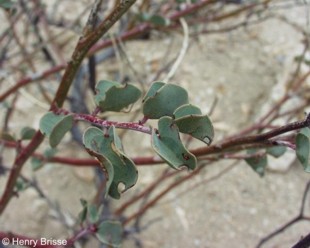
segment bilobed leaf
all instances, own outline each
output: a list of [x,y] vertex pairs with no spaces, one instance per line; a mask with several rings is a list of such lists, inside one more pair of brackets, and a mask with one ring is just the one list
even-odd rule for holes
[[123,184],[124,188],[123,192],[133,186],[137,182],[138,173],[134,164],[131,159],[126,156],[123,151],[120,139],[116,133],[114,126],[111,126],[105,134],[98,128],[92,127],[88,128],[84,134],[83,142],[87,150],[91,155],[96,157],[99,161],[107,175],[107,191],[110,196],[116,199],[120,199],[120,193],[118,189],[119,184]]
[[286,151],[287,150],[285,146],[273,146],[275,147],[271,147],[266,150],[267,153],[276,158],[277,158],[283,155]]
[[179,136],[179,132],[177,127],[174,123],[172,117],[161,117],[158,123],[158,130],[153,129],[152,134],[152,145],[156,153],[163,159],[173,168],[178,169],[185,166],[192,170],[195,169],[197,161],[195,156],[186,149],[182,143]]
[[37,131],[33,128],[28,127],[24,127],[21,131],[21,134],[20,135],[22,140],[28,140],[32,139],[36,132]]
[[202,141],[208,145],[212,142],[214,135],[214,131],[213,126],[210,120],[207,115],[202,115],[201,110],[197,107],[193,105],[189,104],[185,104],[176,109],[174,113],[175,123],[178,127],[180,132],[189,134],[198,139]]
[[309,158],[310,152],[310,148],[309,135],[308,137],[309,132],[309,128],[304,128],[297,134],[296,139],[296,155],[298,159],[304,168],[304,169],[306,172],[310,172]]
[[49,137],[49,142],[51,147],[56,147],[60,142],[66,133],[67,132],[72,128],[73,124],[73,116],[71,115],[66,115],[60,114],[58,115],[52,112],[49,112],[43,116],[40,121],[40,131],[45,135]]
[[187,91],[183,88],[177,85],[171,84],[165,84],[161,82],[156,82],[152,84],[152,85],[143,100],[143,113],[147,118],[152,119],[158,119],[163,116],[173,116],[174,111],[180,106],[188,103],[188,96]]
[[120,84],[120,83],[103,80],[101,82],[100,80],[96,86],[95,104],[99,107],[101,111],[114,111],[118,112],[128,107],[139,99],[141,95],[141,91],[138,88],[131,84]]
[[267,165],[267,157],[266,155],[260,156],[255,156],[255,154],[257,150],[255,149],[251,149],[246,152],[249,154],[253,154],[253,157],[245,159],[246,163],[256,172],[261,176],[264,176],[265,169]]
[[98,230],[96,233],[97,238],[103,243],[110,246],[114,248],[120,247],[122,242],[123,229],[121,223],[117,221],[113,221],[107,220],[108,221],[104,221],[99,225]]
[[[85,132],[83,136],[83,143],[85,147],[89,154],[97,158],[106,176],[106,195],[108,194],[114,177],[114,169],[112,165],[110,160],[106,157],[106,155],[101,153],[101,149],[103,149],[98,145],[102,143],[101,142],[103,138],[103,133],[100,129],[93,127],[89,127]],[[109,152],[110,149],[105,150]]]

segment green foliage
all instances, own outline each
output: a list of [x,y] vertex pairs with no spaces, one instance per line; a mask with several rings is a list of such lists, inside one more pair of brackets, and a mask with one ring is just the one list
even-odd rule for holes
[[78,215],[78,217],[79,223],[83,223],[87,219],[90,223],[94,224],[98,222],[100,218],[103,209],[103,205],[100,205],[99,209],[95,204],[89,203],[85,200],[84,199],[80,199],[80,202],[82,206],[82,209]]
[[44,160],[41,159],[36,157],[32,157],[31,160],[31,166],[33,171],[34,171],[38,170],[43,167],[44,163]]
[[49,148],[45,150],[43,154],[44,156],[43,158],[33,157],[31,158],[31,162],[32,170],[34,171],[38,170],[43,167],[44,164],[51,158],[56,154],[57,150],[58,149],[53,148]]
[[183,166],[185,166],[192,170],[195,169],[197,162],[196,157],[187,150],[183,145],[181,141],[179,136],[179,132],[178,128],[171,117],[166,116],[159,119],[158,125],[158,130],[153,129],[152,136],[152,145],[156,153],[164,160],[173,168],[178,169]]
[[147,118],[152,119],[158,119],[163,116],[173,116],[174,111],[180,106],[188,103],[188,95],[186,90],[179,86],[172,84],[166,84],[162,82],[154,82],[151,86],[149,90],[143,100],[143,113]]
[[141,91],[132,84],[120,84],[120,83],[103,80],[96,85],[96,90],[97,94],[95,96],[95,102],[101,111],[113,111],[118,112],[129,106],[135,102],[139,99],[141,95]]
[[49,137],[49,143],[51,147],[56,147],[60,142],[66,133],[72,128],[73,124],[73,115],[61,115],[63,114],[58,115],[52,112],[49,112],[43,116],[40,121],[40,131],[45,135]]
[[88,208],[88,204],[86,200],[82,199],[80,199],[80,202],[83,208],[82,209],[78,215],[78,219],[79,223],[83,223],[86,220],[87,216]]
[[23,178],[19,177],[16,182],[15,186],[15,190],[18,192],[19,192],[23,191],[28,188],[29,185],[28,184]]
[[140,20],[146,22],[148,22],[156,26],[166,26],[170,25],[170,20],[166,18],[161,15],[155,14],[143,13],[139,15]]
[[108,194],[112,197],[116,199],[120,199],[120,193],[118,189],[120,182],[125,186],[123,192],[133,186],[137,182],[138,173],[134,164],[131,159],[124,154],[121,142],[115,130],[115,126],[111,126],[111,127],[107,129],[105,135],[100,129],[93,127],[88,128],[84,134],[83,138],[83,142],[85,146],[89,153],[97,158],[100,162],[107,176],[107,184],[106,186]]
[[310,136],[310,130],[307,126],[306,128],[304,128],[297,134],[296,139],[296,154],[297,158],[304,168],[304,169],[306,172],[310,172],[309,156],[310,154],[310,144],[309,140]]
[[246,152],[250,155],[252,155],[254,156],[246,159],[245,158],[246,163],[256,172],[261,176],[264,176],[266,165],[267,167],[267,158],[266,154],[260,155],[262,154],[256,154],[257,150],[255,149],[251,149]]
[[82,206],[82,209],[78,215],[78,217],[79,223],[83,223],[87,218],[89,222],[93,224],[97,223],[99,220],[103,209],[103,205],[100,205],[99,209],[95,204],[89,203],[85,200],[84,199],[80,199],[80,202]]
[[30,140],[32,139],[36,132],[37,131],[33,128],[28,127],[24,127],[21,131],[21,134],[20,135],[22,140]]
[[107,220],[108,221],[104,221],[99,225],[98,230],[96,233],[97,238],[103,243],[112,247],[120,247],[122,242],[123,229],[121,223],[117,221],[113,221]]
[[[180,138],[180,132],[188,134],[199,140],[209,145],[214,137],[213,125],[207,115],[203,115],[199,108],[189,103],[187,90],[177,85],[160,82],[154,82],[142,100],[142,111],[145,117],[151,119],[158,119],[158,129],[152,127],[151,139],[151,143],[154,150],[168,165],[175,169],[180,169],[184,166],[191,170],[195,169],[197,164],[196,157],[188,150],[184,146]],[[121,141],[117,134],[114,126],[110,126],[103,131],[96,127],[91,127],[86,130],[83,136],[83,143],[88,153],[98,159],[107,179],[106,184],[106,195],[110,195],[112,198],[119,199],[122,193],[136,184],[138,172],[133,162],[124,152]],[[131,84],[124,85],[114,82],[102,80],[97,84],[96,88],[97,92],[94,98],[97,106],[101,111],[120,111],[137,101],[141,94],[140,90]],[[42,133],[49,137],[49,142],[52,148],[57,146],[67,131],[71,129],[74,120],[73,115],[66,115],[49,112],[43,116],[40,122],[40,129]],[[32,158],[32,163],[35,170],[41,168],[47,159]],[[24,133],[26,137],[31,136],[26,133],[33,131],[25,129]],[[124,185],[124,189],[120,190],[120,185]],[[93,221],[97,218],[93,214]]]
[[286,151],[287,150],[285,146],[273,146],[275,147],[271,147],[266,150],[267,153],[272,156],[276,158],[278,158],[283,155]]
[[0,7],[4,9],[9,9],[13,7],[14,4],[15,3],[10,0],[0,0]]
[[186,104],[181,106],[174,111],[175,122],[178,127],[180,132],[189,134],[198,139],[209,145],[212,142],[214,135],[213,125],[207,115],[202,115],[202,114],[199,108],[195,106],[190,104]]

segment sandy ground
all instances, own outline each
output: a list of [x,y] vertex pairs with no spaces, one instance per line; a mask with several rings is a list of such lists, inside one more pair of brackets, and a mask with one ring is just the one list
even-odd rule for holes
[[[192,181],[171,192],[154,208],[147,213],[141,225],[146,225],[153,220],[158,220],[137,236],[146,248],[158,247],[169,248],[190,247],[213,248],[231,247],[232,248],[255,247],[259,240],[297,215],[299,209],[304,188],[310,177],[304,172],[299,164],[290,157],[287,159],[273,160],[271,165],[279,171],[267,171],[266,176],[261,178],[248,167],[244,162],[240,162],[227,173],[215,180],[202,184],[194,190],[188,190],[191,185],[212,177],[231,164],[229,160],[211,165]],[[246,30],[240,30],[227,34],[204,36],[198,40],[192,40],[188,51],[172,82],[178,83],[189,90],[191,101],[202,108],[205,113],[209,111],[216,95],[219,101],[211,118],[216,126],[216,139],[220,139],[223,135],[231,134],[255,120],[272,103],[272,99],[277,97],[277,87],[283,84],[291,71],[294,56],[300,52],[300,35],[289,26],[278,21],[271,20]],[[28,163],[22,172],[29,177],[35,176],[40,186],[53,203],[57,202],[68,224],[73,220],[80,210],[79,198],[92,199],[95,193],[92,169],[77,169],[53,164],[49,164],[37,172],[33,173]],[[72,234],[54,217],[58,214],[50,210],[47,202],[39,197],[34,190],[28,189],[11,201],[6,211],[0,218],[0,229],[37,237],[49,237],[65,238]],[[156,70],[162,61],[171,38],[175,40],[170,55],[171,59],[177,54],[181,46],[182,36],[177,35],[172,37],[155,37],[149,41],[135,41],[127,44],[128,56],[138,72],[150,81],[148,74]],[[310,222],[296,224],[269,242],[263,247],[290,247],[303,235],[309,234]],[[150,154],[149,138],[139,134],[132,136],[126,134],[124,138],[124,147],[129,155]],[[43,112],[39,107],[27,101],[18,103],[22,110],[13,117],[19,123],[27,117],[30,124],[38,125],[38,120]],[[139,168],[140,177],[137,185],[125,198],[149,184],[154,176],[160,172],[164,166],[152,169],[145,167]],[[287,17],[303,25],[307,25],[307,7],[286,11]],[[79,147],[72,145],[70,149],[63,155],[86,156]],[[124,247],[135,247],[133,239],[124,243]],[[0,177],[0,189],[4,188],[6,178]],[[59,148],[67,148],[69,144],[68,138]],[[31,117],[27,114],[30,109],[35,113]],[[10,165],[12,160],[7,159],[4,164]],[[95,242],[86,247],[94,247]],[[122,201],[113,203],[119,205]],[[103,72],[103,76],[110,74]],[[135,142],[137,147],[131,146]]]

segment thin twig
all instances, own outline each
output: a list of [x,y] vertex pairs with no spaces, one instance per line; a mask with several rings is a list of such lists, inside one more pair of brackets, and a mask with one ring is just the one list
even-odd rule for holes
[[[84,58],[89,50],[101,37],[104,34],[111,28],[114,23],[120,19],[123,14],[127,12],[130,7],[134,4],[135,0],[129,0],[125,1],[121,1],[106,19],[100,23],[100,25],[91,33],[85,37],[82,37],[78,42],[66,69],[55,96],[51,106],[51,110],[56,107],[62,107],[65,101],[70,87],[77,71]],[[39,146],[42,142],[44,138],[43,134],[38,130],[28,145],[20,153],[16,158],[12,167],[10,175],[0,202],[0,214],[3,212],[7,205],[13,194],[15,184],[17,179],[24,164],[33,153]]]
[[[257,244],[256,248],[260,248],[264,244],[274,237],[278,235],[288,228],[290,227],[297,222],[304,220],[310,221],[310,217],[306,217],[304,212],[306,203],[307,196],[309,192],[310,186],[310,181],[309,181],[306,186],[303,195],[300,210],[297,216],[292,219],[276,230],[260,240],[261,241]],[[308,248],[310,245],[310,239],[308,234],[306,237],[293,246],[293,248]]]

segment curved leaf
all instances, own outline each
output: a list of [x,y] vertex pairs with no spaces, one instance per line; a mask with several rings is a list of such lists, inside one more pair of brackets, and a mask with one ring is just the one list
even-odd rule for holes
[[177,85],[171,84],[165,84],[162,82],[156,82],[152,84],[152,85],[143,100],[143,113],[147,118],[152,119],[158,119],[163,116],[173,116],[173,112],[180,106],[188,103],[188,96],[187,91],[183,88]]
[[104,80],[101,81],[100,80],[96,86],[95,104],[99,107],[101,111],[114,111],[118,112],[125,108],[129,106],[138,100],[141,95],[141,91],[136,87],[131,84],[121,84],[116,82],[112,82]]
[[66,133],[67,132],[72,128],[73,124],[73,116],[71,115],[67,115],[59,122],[56,125],[53,129],[49,137],[49,142],[51,147],[56,147],[60,142]]
[[207,115],[202,115],[201,110],[197,107],[193,105],[189,104],[185,104],[176,109],[175,113],[174,111],[175,122],[178,127],[180,132],[192,135],[194,137],[202,141],[208,145],[210,145],[214,137],[214,131],[213,126],[210,120]]
[[107,183],[107,193],[112,197],[118,199],[120,198],[120,193],[118,189],[120,182],[125,186],[123,192],[134,186],[137,180],[138,173],[134,164],[124,153],[122,147],[121,142],[115,131],[115,127],[111,126],[105,135],[100,129],[93,127],[88,128],[84,134],[83,138],[83,142],[86,148],[91,155],[96,157],[100,162],[108,178]]
[[158,123],[158,130],[152,129],[152,145],[156,153],[169,164],[172,168],[177,169],[181,167],[185,166],[192,170],[195,169],[197,162],[196,157],[185,148],[181,142],[179,135],[178,127],[174,124],[172,117],[161,117]]
[[111,162],[105,155],[101,153],[101,149],[102,149],[99,145],[101,142],[103,138],[103,133],[100,129],[93,127],[89,127],[85,132],[83,136],[83,143],[85,147],[89,154],[97,158],[106,176],[106,197],[109,192],[114,176],[114,169]]

